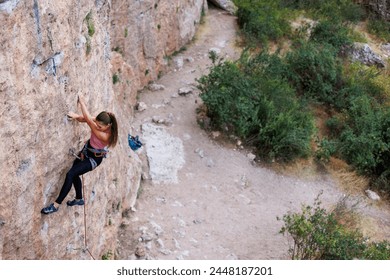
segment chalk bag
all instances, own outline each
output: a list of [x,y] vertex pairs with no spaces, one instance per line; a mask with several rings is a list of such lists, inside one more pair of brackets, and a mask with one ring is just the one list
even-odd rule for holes
[[135,137],[129,134],[128,135],[128,141],[130,148],[134,151],[135,151],[141,147],[142,145],[141,141],[139,139],[138,135],[136,136]]

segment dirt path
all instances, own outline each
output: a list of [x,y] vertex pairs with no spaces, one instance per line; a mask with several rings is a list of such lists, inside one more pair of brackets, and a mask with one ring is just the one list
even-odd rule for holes
[[[209,137],[198,125],[196,119],[196,109],[201,101],[194,86],[196,78],[207,72],[207,67],[211,64],[207,54],[211,48],[216,48],[231,58],[239,55],[239,50],[235,47],[236,33],[236,22],[234,17],[215,9],[210,9],[193,43],[183,52],[173,59],[172,64],[173,69],[156,82],[166,88],[157,91],[145,90],[140,95],[140,101],[146,103],[147,109],[136,113],[133,134],[139,134],[146,146],[138,152],[140,156],[149,157],[149,178],[143,181],[135,212],[129,212],[119,236],[117,258],[122,259],[136,259],[136,255],[149,259],[287,259],[288,239],[278,233],[283,224],[275,218],[280,217],[288,211],[298,211],[303,203],[312,204],[316,196],[323,190],[321,199],[325,205],[333,205],[344,195],[330,175],[320,171],[301,172],[303,176],[289,176],[278,174],[267,168],[254,165],[248,157],[249,151],[235,147],[221,144],[217,137]],[[388,228],[390,224],[389,214],[370,208],[375,219],[379,219],[382,226]],[[181,87],[192,87],[193,93],[183,96],[177,94]]]

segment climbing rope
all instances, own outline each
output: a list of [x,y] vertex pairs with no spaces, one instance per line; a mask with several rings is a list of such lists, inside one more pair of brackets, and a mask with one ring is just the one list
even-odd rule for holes
[[[93,256],[88,247],[87,240],[87,217],[86,202],[86,198],[84,201],[83,209],[84,215],[84,248],[81,250],[84,252],[88,252],[90,256],[93,260],[95,260],[94,256]],[[72,148],[70,149],[69,150],[69,154],[75,157],[80,160],[83,160],[76,154],[76,150]],[[86,197],[85,187],[83,175],[81,175],[82,191],[82,192],[85,198]]]
[[[83,207],[84,225],[84,247],[82,250],[83,252],[87,251],[93,260],[95,260],[94,256],[93,256],[88,247],[87,240],[87,216],[86,205],[86,201],[85,199]],[[82,191],[82,193],[84,194],[84,198],[86,195],[84,182],[84,178],[83,175],[81,175]],[[70,149],[69,150],[69,154],[81,160],[81,158],[76,154],[74,149],[72,148]]]
[[[93,256],[88,247],[87,240],[87,221],[86,217],[87,213],[86,208],[86,199],[84,202],[84,208],[83,206],[84,212],[84,245],[85,249],[84,250],[88,252],[92,259],[95,260],[94,256]],[[81,178],[83,194],[84,194],[84,198],[86,195],[84,183],[84,179],[82,174]]]

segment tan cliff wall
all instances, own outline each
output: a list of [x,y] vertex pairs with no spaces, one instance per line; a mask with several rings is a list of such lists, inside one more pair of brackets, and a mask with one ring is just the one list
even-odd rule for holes
[[[179,48],[189,42],[194,37],[196,29],[199,24],[202,12],[207,9],[207,1],[203,0],[175,0],[165,1],[161,0],[133,1],[113,0],[112,5],[118,7],[111,16],[111,28],[112,48],[123,60],[131,69],[137,75],[129,83],[144,84],[152,80],[156,80],[168,62],[168,57]],[[120,81],[125,82],[121,75],[121,71],[113,67],[114,74],[118,75]]]
[[[40,210],[56,198],[73,159],[68,153],[70,148],[80,149],[89,134],[88,126],[67,120],[66,113],[70,111],[79,111],[76,104],[77,93],[81,93],[85,96],[89,110],[94,115],[105,109],[115,113],[120,127],[118,144],[98,168],[84,176],[87,217],[87,237],[88,247],[94,257],[100,259],[103,254],[115,251],[117,230],[121,223],[122,213],[134,204],[141,177],[141,162],[137,155],[128,148],[127,135],[132,129],[131,124],[137,91],[150,81],[156,79],[166,63],[165,58],[191,40],[199,23],[202,11],[208,4],[202,0],[141,1],[111,0],[63,0],[59,1],[39,0],[26,1],[18,0],[0,0],[0,20],[2,27],[0,31],[0,123],[1,133],[0,160],[1,190],[0,211],[0,259],[91,259],[84,249],[84,220],[83,207],[66,207],[65,201],[58,212],[47,216],[41,215]],[[113,84],[113,74],[119,78],[117,83]],[[67,198],[72,199],[73,189]]]

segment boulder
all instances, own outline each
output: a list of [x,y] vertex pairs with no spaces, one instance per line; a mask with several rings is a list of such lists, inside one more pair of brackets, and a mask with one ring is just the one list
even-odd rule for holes
[[365,192],[366,194],[371,200],[378,201],[380,200],[380,196],[378,194],[371,190],[367,189]]
[[230,13],[231,14],[235,14],[237,8],[233,2],[234,1],[228,0],[210,0],[210,2],[219,8],[220,8]]
[[350,52],[351,57],[352,61],[358,61],[366,65],[370,66],[374,65],[383,69],[386,65],[385,61],[381,58],[381,56],[374,52],[368,44],[356,43],[355,43],[352,48]]

